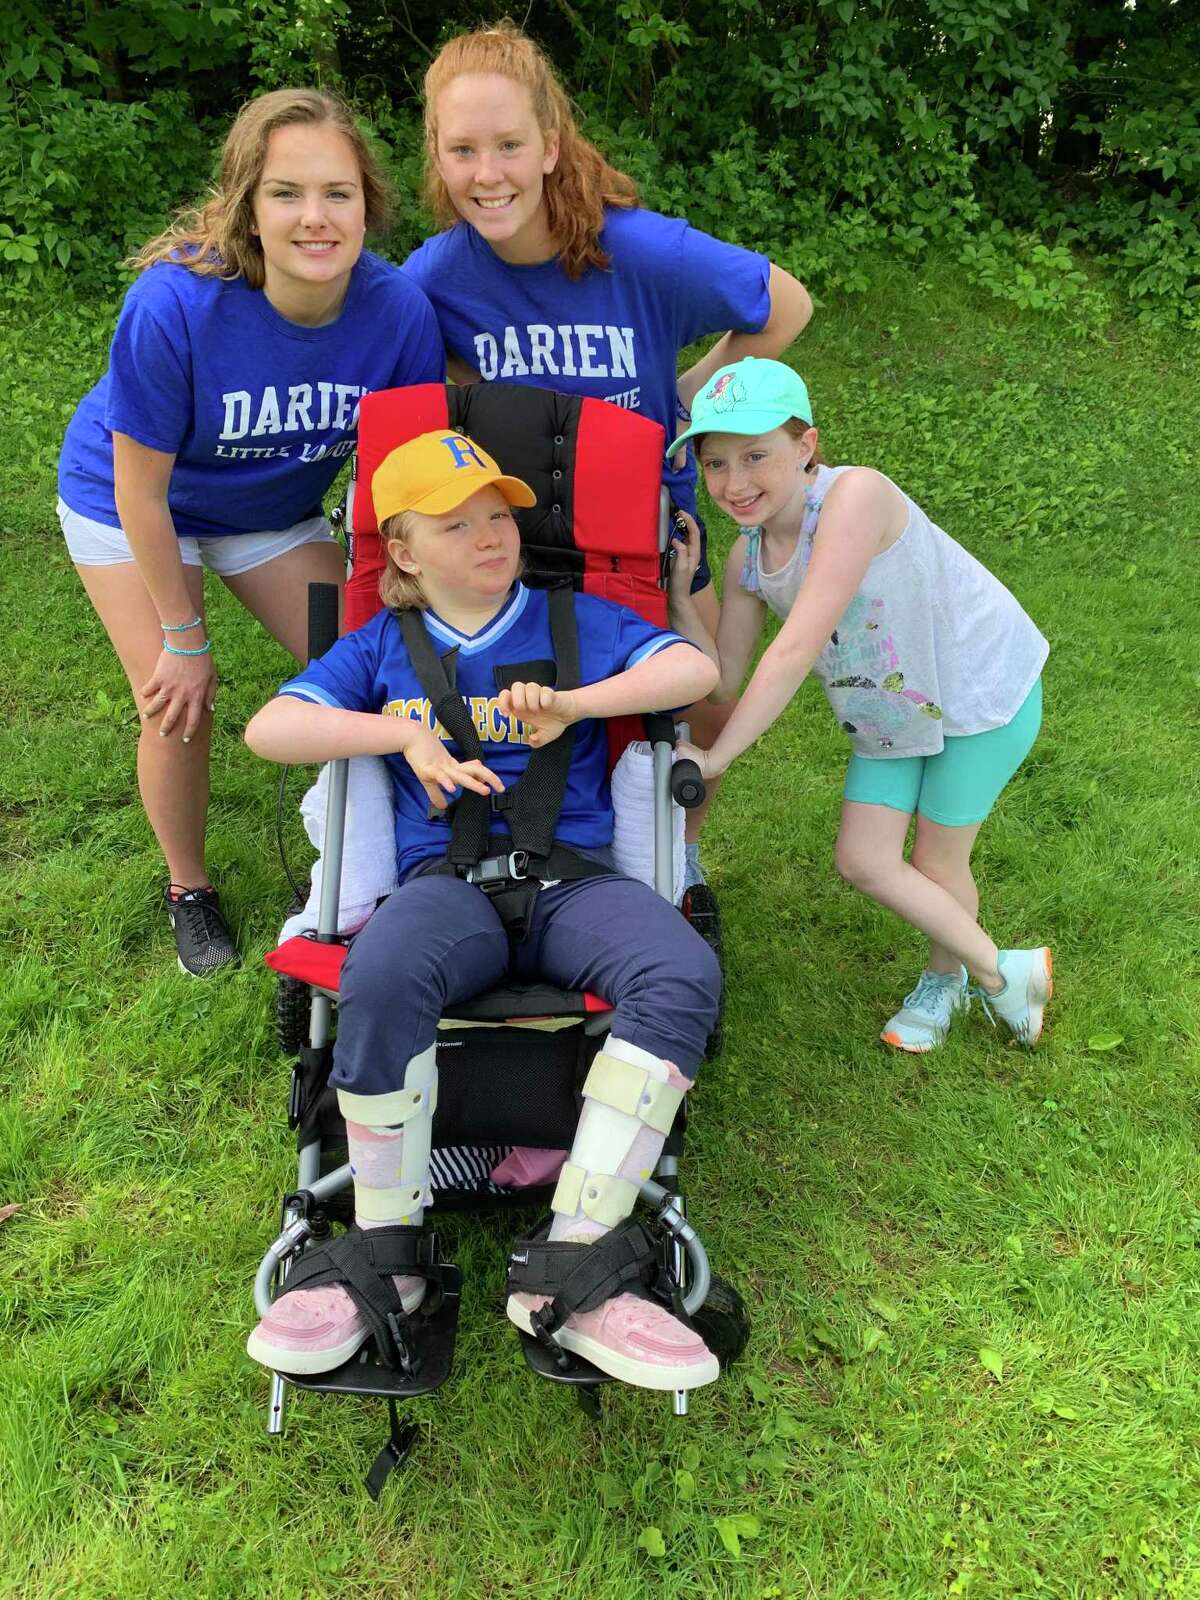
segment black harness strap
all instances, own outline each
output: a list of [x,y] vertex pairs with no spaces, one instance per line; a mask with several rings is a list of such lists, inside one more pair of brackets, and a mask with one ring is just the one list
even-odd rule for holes
[[[532,751],[523,775],[502,794],[489,797],[465,790],[453,806],[450,846],[442,869],[467,878],[491,897],[514,943],[525,937],[541,882],[601,875],[610,869],[556,843],[554,836],[562,806],[573,750],[575,729],[571,727],[549,744]],[[486,759],[475,723],[447,672],[446,660],[437,653],[419,612],[409,609],[396,613],[415,673],[436,716],[469,761]],[[580,658],[573,590],[568,585],[547,590],[551,638],[554,655],[553,687],[570,690],[579,686]],[[492,813],[504,815],[510,835],[488,835]],[[498,668],[497,681],[503,682],[504,669]]]
[[[395,612],[414,671],[436,718],[460,747],[466,760],[483,760],[483,748],[472,718],[461,696],[450,682],[443,659],[436,651],[419,611],[409,608]],[[486,852],[489,812],[488,799],[465,790],[454,808],[448,858],[453,867],[476,864]]]
[[[575,727],[570,727],[556,740],[532,752],[526,771],[513,787],[494,799],[494,809],[504,813],[517,848],[527,850],[532,858],[546,858],[550,854],[566,787],[575,737]],[[549,623],[556,668],[554,687],[562,691],[579,688],[580,668],[578,634],[573,592],[568,586],[548,590]]]

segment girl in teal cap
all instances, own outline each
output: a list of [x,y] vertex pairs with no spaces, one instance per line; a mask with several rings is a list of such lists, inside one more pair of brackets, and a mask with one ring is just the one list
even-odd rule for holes
[[[700,544],[691,518],[677,546],[670,587],[672,624],[711,653],[722,674],[713,699],[731,697],[743,680],[769,609],[784,620],[780,632],[764,653],[734,713],[709,750],[690,750],[706,776],[718,776],[777,719],[810,671],[821,680],[835,715],[852,744],[835,858],[841,876],[929,937],[928,967],[881,1034],[886,1043],[917,1053],[935,1048],[974,993],[1027,1045],[1036,1043],[1052,986],[1049,948],[999,949],[977,920],[978,894],[969,863],[976,836],[999,794],[1033,745],[1041,720],[1041,676],[1048,644],[1008,590],[886,477],[871,468],[823,464],[806,386],[790,368],[774,360],[748,358],[717,371],[694,400],[692,423],[670,450],[693,438],[709,494],[743,529],[728,557],[717,639],[705,629],[688,589]],[[915,812],[915,840],[907,861],[904,844]]]

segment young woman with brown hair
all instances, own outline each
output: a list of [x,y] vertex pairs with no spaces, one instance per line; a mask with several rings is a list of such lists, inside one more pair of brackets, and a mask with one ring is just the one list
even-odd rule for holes
[[121,310],[107,372],[81,403],[68,428],[60,463],[58,509],[72,560],[127,675],[142,719],[137,768],[142,802],[167,863],[166,904],[183,970],[202,976],[234,959],[237,951],[204,866],[211,724],[218,679],[204,617],[203,568],[209,567],[297,661],[305,659],[306,595],[310,581],[342,583],[343,559],[322,512],[321,500],[353,444],[359,396],[373,389],[444,378],[443,344],[428,302],[410,279],[363,248],[365,234],[386,224],[389,208],[387,181],[344,104],[320,90],[288,89],[266,94],[242,108],[225,142],[219,184],[206,203],[183,214],[130,263],[139,271]]

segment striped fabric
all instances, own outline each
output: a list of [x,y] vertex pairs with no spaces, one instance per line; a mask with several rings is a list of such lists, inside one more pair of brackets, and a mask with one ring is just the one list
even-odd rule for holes
[[431,1184],[434,1192],[456,1191],[484,1194],[501,1194],[507,1192],[506,1187],[492,1182],[491,1171],[510,1154],[512,1147],[498,1144],[482,1146],[458,1146],[436,1147],[431,1151]]

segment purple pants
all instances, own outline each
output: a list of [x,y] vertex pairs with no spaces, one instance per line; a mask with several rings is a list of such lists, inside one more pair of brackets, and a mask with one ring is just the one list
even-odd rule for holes
[[484,892],[454,876],[414,875],[392,894],[354,939],[343,969],[332,1084],[362,1096],[399,1090],[408,1060],[433,1044],[437,1022],[451,1006],[511,978],[520,982],[547,981],[566,989],[591,991],[614,1006],[613,1033],[675,1064],[688,1078],[694,1078],[716,1016],[721,980],[716,957],[674,906],[637,881],[614,873],[545,887],[538,894],[528,936],[512,950],[500,919]]

